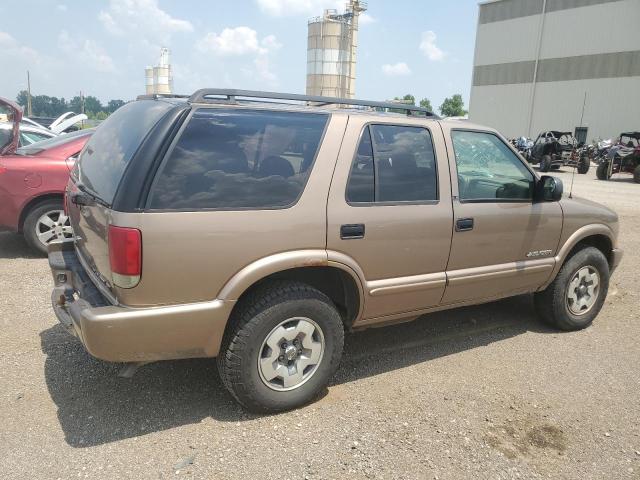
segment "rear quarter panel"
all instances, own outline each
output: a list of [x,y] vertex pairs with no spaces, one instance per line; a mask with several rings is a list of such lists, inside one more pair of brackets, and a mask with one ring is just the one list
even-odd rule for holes
[[147,212],[135,213],[111,212],[111,223],[121,226],[139,228],[142,232],[143,250],[142,275],[140,283],[133,289],[115,289],[120,303],[133,306],[188,303],[215,299],[226,283],[243,268],[267,256],[289,251],[326,249],[326,212],[328,191],[347,120],[347,115],[333,113],[305,189],[297,203],[290,208],[265,210],[170,212]]

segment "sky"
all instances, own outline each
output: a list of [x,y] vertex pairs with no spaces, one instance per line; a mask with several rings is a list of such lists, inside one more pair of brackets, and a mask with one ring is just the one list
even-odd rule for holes
[[[129,100],[144,92],[144,66],[157,64],[161,45],[171,49],[175,93],[190,93],[201,87],[235,88],[300,93],[305,90],[307,23],[310,18],[321,14],[324,8],[343,8],[345,2],[339,0],[146,0],[4,0],[0,6],[0,96],[13,98],[27,85],[26,70],[30,71],[32,93],[70,98],[80,93],[97,96],[104,104],[111,99]],[[476,0],[368,0],[368,10],[361,16],[358,46],[356,97],[372,100],[384,100],[410,93],[417,98],[429,97],[435,109],[447,97],[459,92],[468,106],[478,9]]]

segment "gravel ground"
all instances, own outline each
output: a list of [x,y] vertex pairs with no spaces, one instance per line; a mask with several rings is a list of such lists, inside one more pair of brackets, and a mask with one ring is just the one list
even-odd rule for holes
[[[131,380],[116,376],[121,366],[93,360],[57,323],[49,304],[51,281],[46,260],[30,254],[20,236],[0,233],[0,318],[3,328],[0,340],[0,478],[205,478],[214,479],[283,478],[300,479],[340,478],[501,479],[505,478],[640,479],[640,349],[639,296],[635,289],[640,263],[635,253],[640,241],[640,187],[626,178],[608,182],[596,181],[593,167],[588,175],[575,177],[574,193],[614,207],[621,217],[621,243],[627,254],[612,280],[609,298],[592,327],[577,333],[558,333],[537,323],[529,295],[484,305],[435,314],[398,326],[348,335],[343,362],[330,388],[318,402],[293,412],[270,416],[246,415],[222,388],[213,360],[172,361],[144,366]],[[568,190],[571,175],[559,172]]]

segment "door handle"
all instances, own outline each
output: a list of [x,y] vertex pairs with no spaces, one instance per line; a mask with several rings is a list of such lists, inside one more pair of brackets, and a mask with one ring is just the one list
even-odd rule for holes
[[456,227],[455,227],[457,232],[461,232],[473,230],[474,224],[474,219],[472,218],[461,218],[463,219],[458,219],[456,222]]
[[359,239],[364,238],[365,232],[365,224],[345,224],[340,227],[340,239]]

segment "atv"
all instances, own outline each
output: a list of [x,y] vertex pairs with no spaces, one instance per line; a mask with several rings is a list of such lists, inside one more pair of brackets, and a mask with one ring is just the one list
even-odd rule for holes
[[528,162],[534,164],[539,164],[539,170],[543,172],[547,172],[552,169],[557,169],[563,166],[568,166],[577,167],[578,174],[585,174],[589,171],[590,162],[588,158],[579,154],[577,141],[571,132],[553,131],[546,131],[539,134],[527,158]]
[[614,146],[610,148],[607,154],[598,166],[596,173],[598,179],[603,180],[608,180],[613,174],[622,173],[632,174],[635,183],[640,183],[640,132],[629,132],[621,133],[618,140]]

